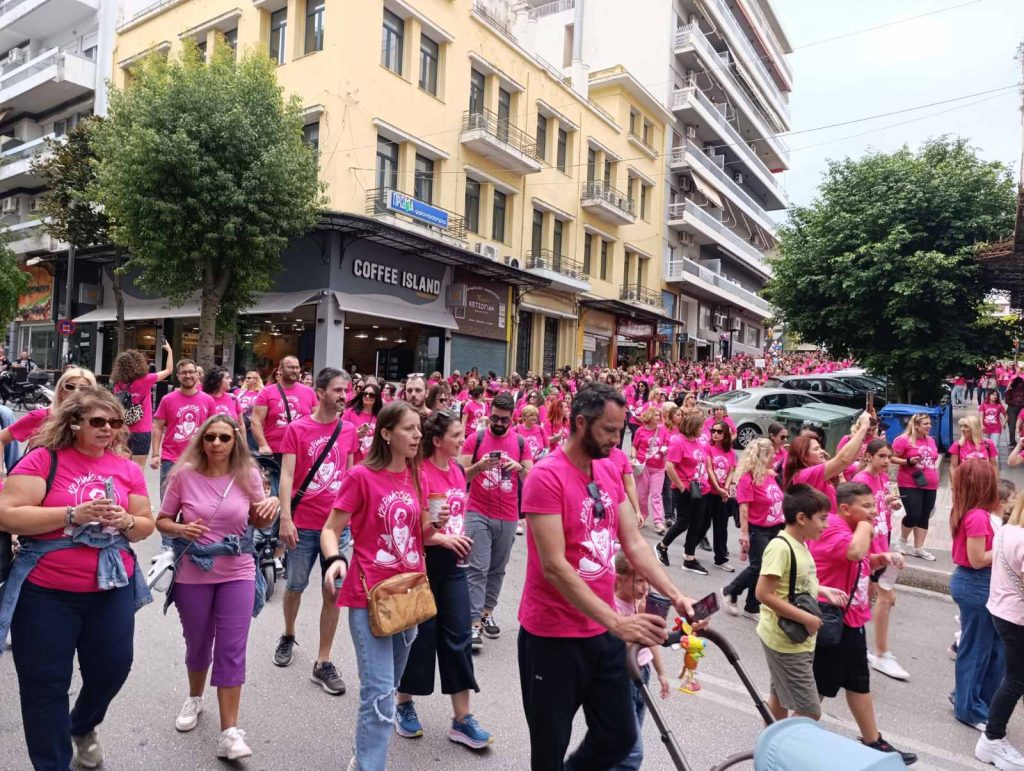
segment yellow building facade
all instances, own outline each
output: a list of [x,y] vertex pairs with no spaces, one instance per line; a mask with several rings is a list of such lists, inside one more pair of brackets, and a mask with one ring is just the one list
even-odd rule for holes
[[[129,84],[132,64],[153,51],[175,55],[189,38],[207,52],[217,45],[257,51],[279,62],[278,79],[286,94],[297,94],[305,107],[306,135],[317,146],[331,213],[342,225],[328,236],[342,239],[338,290],[338,304],[317,347],[318,365],[343,359],[368,372],[373,337],[400,348],[426,320],[422,308],[405,321],[384,310],[385,323],[346,286],[395,278],[423,298],[432,293],[431,311],[454,316],[435,344],[419,340],[417,352],[391,372],[400,375],[425,363],[457,369],[504,360],[501,370],[540,373],[566,365],[614,365],[630,356],[644,359],[666,319],[662,303],[664,132],[672,117],[623,67],[612,67],[572,82],[568,57],[561,68],[532,56],[488,10],[494,0],[361,0],[357,3],[317,0],[272,0],[242,3],[232,0],[179,0],[122,20],[114,48],[114,84]],[[401,262],[354,257],[348,269],[345,238],[360,237],[383,250],[402,243]],[[493,301],[497,325],[477,343],[471,339],[473,308]],[[479,278],[491,300],[458,297]],[[426,270],[417,285],[417,265],[431,267],[440,259],[437,285]]]

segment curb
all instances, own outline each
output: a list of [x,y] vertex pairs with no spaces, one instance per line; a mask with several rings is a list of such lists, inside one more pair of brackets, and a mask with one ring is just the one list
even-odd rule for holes
[[942,570],[913,565],[909,565],[900,573],[897,583],[901,585],[905,585],[948,595],[950,592],[949,585],[951,574]]

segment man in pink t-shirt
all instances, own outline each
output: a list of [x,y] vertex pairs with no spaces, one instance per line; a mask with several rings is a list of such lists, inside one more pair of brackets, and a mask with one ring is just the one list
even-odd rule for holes
[[293,356],[285,356],[279,364],[280,382],[267,385],[260,393],[254,404],[250,422],[260,455],[274,455],[276,460],[280,463],[281,443],[289,424],[300,418],[311,414],[318,404],[318,399],[313,389],[300,383],[301,369],[298,359]]
[[532,768],[562,768],[571,737],[573,719],[580,706],[584,708],[590,730],[569,761],[576,768],[614,768],[625,759],[636,742],[637,731],[624,643],[636,642],[644,646],[659,645],[667,635],[665,619],[647,613],[619,616],[614,606],[614,556],[621,546],[638,576],[644,576],[657,591],[669,598],[679,614],[692,614],[691,601],[682,595],[651,553],[625,495],[618,469],[607,457],[617,445],[626,420],[626,400],[609,385],[595,383],[578,391],[571,410],[571,433],[565,445],[540,461],[527,479],[522,501],[527,520],[527,568],[519,614],[519,668],[524,708],[530,730]]
[[213,399],[199,389],[199,374],[196,362],[188,357],[177,361],[176,372],[180,387],[163,397],[154,416],[152,431],[152,444],[149,464],[151,468],[160,468],[161,490],[165,487],[167,474],[207,419],[215,410]]

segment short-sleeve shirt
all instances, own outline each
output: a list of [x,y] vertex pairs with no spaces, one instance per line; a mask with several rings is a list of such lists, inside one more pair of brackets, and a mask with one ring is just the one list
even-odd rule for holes
[[241,389],[235,394],[238,401],[239,409],[242,415],[247,418],[251,417],[252,410],[260,391],[254,390]]
[[866,469],[855,476],[852,481],[863,483],[869,487],[872,492],[875,502],[877,514],[874,527],[874,533],[870,553],[884,553],[889,551],[892,514],[888,501],[888,475],[877,475]]
[[967,538],[983,537],[985,551],[991,550],[994,536],[990,513],[982,509],[971,509],[964,515],[952,539],[952,557],[955,564],[967,568],[972,568],[968,557],[967,546]]
[[668,439],[666,429],[662,426],[656,426],[653,430],[644,426],[640,426],[633,434],[633,446],[636,452],[637,459],[649,469],[660,470],[665,468],[666,456],[668,449]]
[[[513,471],[503,472],[501,468],[496,468],[480,471],[473,479],[470,485],[468,509],[491,518],[509,521],[518,521],[518,502],[519,474]],[[469,433],[461,453],[479,460],[491,452],[501,452],[503,460],[510,459],[519,463],[531,457],[524,443],[520,452],[518,436],[510,430],[498,438],[488,429],[483,431],[479,449],[477,449],[477,438],[481,432]]]
[[[870,440],[866,437],[859,448],[854,462],[844,470],[843,474],[846,479],[852,481],[853,477],[860,471],[860,462],[864,457],[867,446]],[[841,450],[851,441],[851,435],[845,435],[839,439],[837,446],[837,451]]]
[[997,404],[985,403],[979,406],[979,410],[982,426],[982,432],[986,434],[997,434],[1001,432],[1002,426],[1001,418],[1006,414],[1006,408],[1000,403]]
[[915,488],[914,473],[918,469],[924,472],[926,483],[921,489],[937,489],[939,480],[937,468],[939,456],[934,439],[930,436],[915,440],[915,444],[911,444],[909,438],[905,435],[901,435],[893,442],[893,451],[894,455],[908,460],[915,457],[921,458],[918,466],[900,465],[897,474],[898,487]]
[[[105,481],[108,476],[113,479],[116,504],[129,509],[129,495],[148,496],[147,489],[141,469],[131,460],[108,451],[99,458],[85,455],[72,446],[57,451],[58,468],[51,488],[40,505],[50,507],[78,506],[91,500],[105,498]],[[98,550],[84,546],[56,551],[43,556],[26,579],[40,587],[71,592],[94,592],[99,590],[97,584]],[[27,453],[11,472],[11,476],[26,475],[46,479],[51,469],[51,457],[45,449],[38,448]],[[55,539],[65,535],[64,527],[32,537],[41,540]],[[121,555],[129,577],[134,574],[134,561],[128,551],[122,551]]]
[[992,460],[997,457],[997,451],[993,442],[989,439],[983,438],[979,445],[969,440],[961,439],[953,443],[948,452],[952,456],[958,457],[960,462],[962,462],[972,459]]
[[143,416],[138,422],[129,427],[130,433],[143,433],[152,431],[153,410],[152,401],[152,392],[155,385],[158,381],[157,373],[149,373],[129,383],[127,387],[123,384],[116,384],[113,390],[115,394],[126,390],[131,395],[132,403],[143,408]]
[[1024,625],[1024,601],[1008,575],[1005,565],[997,564],[1004,560],[1012,572],[1019,577],[1024,570],[1024,528],[1013,526],[1006,526],[1000,529],[998,549],[1003,556],[993,553],[993,569],[991,575],[990,590],[987,608],[992,615],[1014,624]]
[[422,483],[424,494],[444,494],[449,508],[449,518],[444,530],[444,534],[465,535],[465,518],[467,499],[465,473],[461,465],[452,458],[446,470],[439,469],[430,459],[425,459],[421,465],[422,475]]
[[[775,592],[776,596],[788,601],[790,582],[790,572],[795,558],[796,568],[795,593],[808,593],[816,598],[819,588],[815,562],[810,551],[805,543],[798,541],[784,530],[768,543],[763,553],[761,564],[761,575],[774,576],[780,578]],[[793,643],[779,626],[777,614],[766,604],[762,603],[757,631],[758,636],[767,647],[781,653],[801,653],[815,650],[816,635],[811,635],[802,643]],[[792,549],[787,548],[787,542]]]
[[720,487],[724,487],[727,479],[730,473],[736,466],[736,453],[733,449],[725,450],[715,444],[708,447],[708,461],[710,465],[711,473],[713,473]]
[[516,434],[522,437],[531,459],[536,462],[547,449],[547,437],[543,426],[539,423],[535,423],[533,427],[528,429],[523,425],[516,426],[514,430]]
[[[256,400],[254,407],[267,407],[267,412],[262,424],[265,439],[273,453],[281,453],[281,444],[288,424],[310,414],[317,408],[318,399],[314,390],[300,383],[295,383],[287,388],[276,384],[269,385],[262,390]],[[282,398],[282,389],[287,401],[287,409]]]
[[741,477],[737,484],[736,497],[738,503],[748,505],[747,521],[749,525],[767,528],[776,527],[784,523],[784,515],[782,505],[784,494],[774,474],[768,473],[760,484],[755,484],[752,473],[748,472]]
[[[354,464],[362,461],[368,453],[371,447],[376,423],[376,419],[371,411],[357,411],[352,408],[347,408],[343,414],[343,419],[351,423],[356,430],[357,440],[357,448],[354,457]],[[358,429],[364,425],[369,426],[363,436],[359,436]]]
[[[523,511],[530,514],[560,516],[565,542],[565,558],[588,587],[610,607],[614,607],[614,557],[618,549],[619,506],[626,498],[619,471],[609,459],[592,460],[592,477],[588,477],[568,459],[563,450],[559,449],[540,461],[527,476],[523,493]],[[527,570],[519,612],[519,623],[531,634],[546,637],[593,637],[604,633],[607,629],[586,616],[568,601],[544,576],[543,568],[531,530],[527,527]],[[604,511],[604,518],[595,518],[595,503],[588,491],[588,483],[595,483]]]
[[213,400],[208,394],[198,391],[191,395],[185,395],[178,389],[163,397],[154,416],[165,421],[165,430],[161,450],[161,460],[172,461],[178,460],[208,417],[213,414],[215,407]]
[[818,539],[810,543],[809,548],[816,564],[819,585],[835,588],[849,594],[854,583],[854,577],[859,574],[849,607],[844,616],[844,625],[854,628],[864,627],[871,618],[870,605],[868,599],[868,586],[870,578],[870,562],[866,555],[857,564],[848,560],[846,555],[853,537],[853,533],[846,521],[834,513],[829,513],[827,528]]
[[617,447],[613,447],[609,454],[608,459],[612,461],[619,470],[620,475],[624,476],[633,474],[634,470],[627,454]]
[[695,439],[691,439],[680,434],[679,439],[671,444],[666,458],[667,462],[672,464],[683,486],[683,492],[687,489],[692,481],[697,481],[700,485],[702,494],[710,491],[710,483],[706,466],[707,446]]
[[211,397],[214,403],[214,414],[224,415],[231,418],[237,422],[240,417],[240,412],[238,402],[235,395],[227,391],[216,397]]
[[[349,459],[356,451],[358,444],[355,427],[347,421],[343,421],[341,430],[310,483],[296,509],[292,511],[292,519],[298,529],[321,530],[329,515],[349,467]],[[282,454],[295,454],[295,465],[292,488],[292,496],[296,494],[316,460],[324,449],[337,425],[337,420],[325,424],[317,421],[311,416],[305,416],[288,425],[280,446]]]
[[821,463],[802,469],[795,474],[790,484],[807,484],[825,495],[830,500],[830,512],[834,514],[838,513],[838,506],[835,486],[825,478],[825,464]]
[[[337,600],[338,607],[366,608],[368,603],[366,592],[385,579],[406,572],[425,572],[422,539],[423,509],[409,471],[395,473],[385,470],[373,470],[362,464],[350,470],[333,507],[351,514],[350,524],[353,541],[353,554],[351,563]],[[366,590],[360,577],[365,576]]]
[[14,439],[20,442],[24,442],[32,438],[50,415],[50,408],[46,407],[30,411],[9,427],[9,430]]

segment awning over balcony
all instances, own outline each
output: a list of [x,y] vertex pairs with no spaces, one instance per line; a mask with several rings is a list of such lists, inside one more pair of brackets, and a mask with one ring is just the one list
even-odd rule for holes
[[717,192],[710,183],[704,179],[695,171],[691,168],[691,175],[696,189],[708,199],[711,204],[717,208],[724,208],[723,203]]
[[685,326],[685,322],[670,317],[653,309],[645,309],[632,304],[616,300],[597,298],[581,298],[579,302],[581,306],[602,311],[616,316],[634,319],[638,321],[659,324],[669,324],[677,326]]

